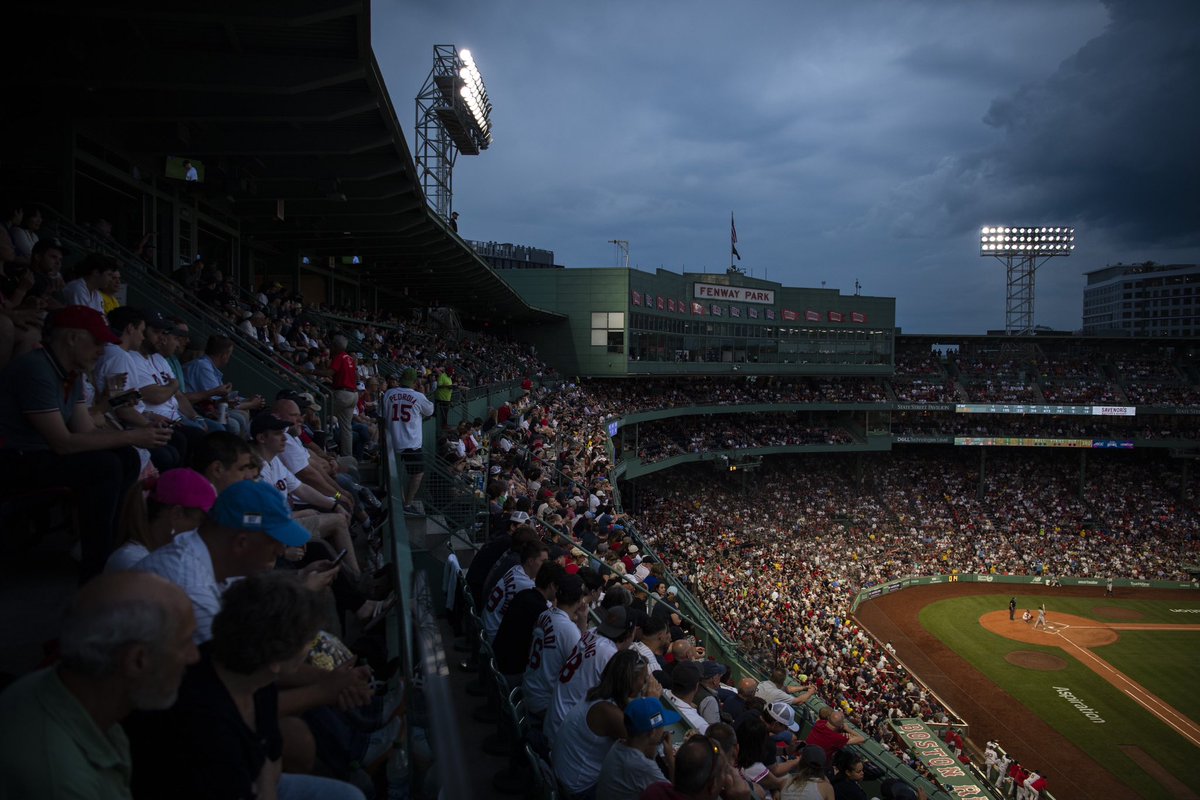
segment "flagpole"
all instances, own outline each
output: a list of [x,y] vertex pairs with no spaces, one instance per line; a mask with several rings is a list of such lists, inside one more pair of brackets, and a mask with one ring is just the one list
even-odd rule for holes
[[731,272],[734,266],[734,258],[733,253],[735,245],[734,234],[735,229],[734,216],[734,212],[731,210],[731,243],[729,263],[729,268]]

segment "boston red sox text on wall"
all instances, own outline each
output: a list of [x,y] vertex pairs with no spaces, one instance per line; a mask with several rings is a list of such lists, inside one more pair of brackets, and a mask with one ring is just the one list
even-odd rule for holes
[[991,797],[991,793],[975,779],[974,775],[958,761],[941,740],[919,718],[893,719],[891,724],[898,734],[905,747],[917,757],[935,779],[955,797]]

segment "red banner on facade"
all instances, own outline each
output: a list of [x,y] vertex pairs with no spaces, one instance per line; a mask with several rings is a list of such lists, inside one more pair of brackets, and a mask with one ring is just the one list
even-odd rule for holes
[[638,306],[642,306],[642,294],[636,291],[632,291],[632,299],[633,305]]
[[795,321],[798,317],[797,313],[794,311],[786,309],[782,309],[782,319],[785,321]]
[[691,310],[693,315],[703,315],[704,311],[702,303],[694,302],[691,305]]
[[657,296],[657,310],[664,310],[665,306],[665,302],[663,296]]
[[828,320],[832,322],[843,322],[844,316],[842,312],[832,311],[828,311]]
[[863,313],[859,312],[851,312],[851,321],[855,323],[867,323],[867,315]]
[[805,310],[805,319],[808,321],[820,321],[820,315],[817,311],[811,310]]

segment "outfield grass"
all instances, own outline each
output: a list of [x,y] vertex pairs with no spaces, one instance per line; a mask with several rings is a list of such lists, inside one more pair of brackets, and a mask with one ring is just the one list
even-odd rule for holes
[[1121,631],[1119,641],[1114,644],[1092,649],[1096,654],[1194,721],[1200,720],[1200,631]]
[[[1025,608],[1030,608],[1036,613],[1037,608],[1043,601],[1046,605],[1048,620],[1053,621],[1054,612],[1070,614],[1117,625],[1131,623],[1200,624],[1200,613],[1175,613],[1170,610],[1176,608],[1200,609],[1200,596],[1195,600],[1181,601],[1128,600],[1102,597],[1098,594],[1096,598],[1058,597],[1051,595],[1027,596],[1016,595],[1018,600],[1018,617]],[[1098,615],[1093,612],[1093,608],[1110,606],[1120,607],[1140,612],[1144,618],[1135,620],[1116,620]],[[994,604],[983,610],[1007,609],[1009,596],[988,595],[989,602]]]
[[[1140,796],[1152,798],[1173,797],[1119,749],[1119,745],[1136,745],[1152,755],[1162,766],[1194,790],[1200,791],[1200,773],[1195,767],[1200,751],[1124,694],[1070,656],[1062,648],[1021,643],[984,630],[977,621],[984,613],[1006,608],[1009,596],[996,594],[949,599],[930,604],[919,613],[922,625],[1004,690],[1102,764]],[[1153,692],[1172,680],[1169,668],[1157,674],[1153,663],[1165,651],[1172,649],[1172,637],[1189,635],[1170,632],[1140,632],[1138,647],[1110,646],[1124,663],[1117,667]],[[1046,598],[1047,615],[1052,621],[1054,611],[1091,617],[1090,609],[1100,604],[1133,607],[1147,616],[1143,621],[1168,621],[1193,623],[1196,615],[1163,616],[1169,608],[1189,607],[1180,602],[1128,601],[1110,599]],[[1037,673],[1005,662],[1004,655],[1017,650],[1047,652],[1064,658],[1068,666],[1062,671]],[[1093,724],[1051,687],[1068,687],[1073,694],[1098,712],[1106,724]],[[1196,682],[1181,679],[1173,697],[1194,690]],[[1168,659],[1181,664],[1188,654],[1176,652]],[[1053,775],[1052,760],[1045,764],[1029,763],[1032,768],[1044,767]]]

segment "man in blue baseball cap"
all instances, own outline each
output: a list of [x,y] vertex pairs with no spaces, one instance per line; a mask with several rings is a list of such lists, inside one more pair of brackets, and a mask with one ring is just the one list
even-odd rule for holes
[[[631,701],[624,709],[624,720],[627,736],[614,743],[605,757],[597,781],[595,795],[597,799],[639,796],[642,790],[654,783],[672,780],[674,769],[674,749],[669,727],[681,721],[681,716],[663,705],[657,697],[642,697]],[[668,774],[664,774],[655,760],[656,751],[661,742]]]
[[[198,644],[210,640],[212,620],[220,609],[222,591],[227,580],[272,570],[286,547],[299,547],[309,540],[309,533],[293,520],[278,491],[268,484],[250,481],[238,481],[226,488],[218,497],[198,529],[177,535],[169,544],[156,550],[136,565],[135,569],[155,573],[180,586],[191,598],[197,620],[195,639]],[[330,581],[335,573],[325,562],[315,562],[305,570],[329,574]]]

